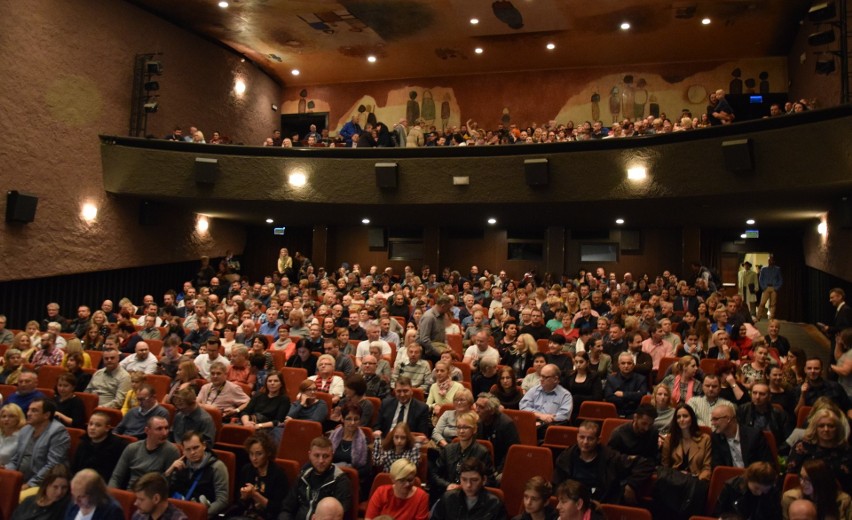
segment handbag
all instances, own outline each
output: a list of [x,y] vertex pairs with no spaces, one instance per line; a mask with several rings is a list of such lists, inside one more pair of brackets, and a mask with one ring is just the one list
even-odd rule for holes
[[657,480],[653,492],[654,501],[672,512],[685,513],[702,509],[704,505],[702,497],[706,497],[707,487],[706,483],[694,476],[665,466],[658,466],[657,471]]

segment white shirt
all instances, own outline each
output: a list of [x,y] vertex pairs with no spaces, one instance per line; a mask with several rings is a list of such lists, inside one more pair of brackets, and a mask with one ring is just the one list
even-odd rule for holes
[[500,363],[500,356],[497,350],[489,345],[485,351],[480,351],[476,345],[471,345],[465,352],[464,359],[470,359],[474,360],[474,365],[477,366],[482,360],[487,358],[492,360],[496,365]]
[[120,362],[120,366],[124,368],[127,372],[136,371],[140,371],[149,374],[153,374],[156,372],[158,359],[153,354],[149,352],[147,357],[143,360],[139,360],[136,354],[131,355],[127,357]]
[[[369,354],[369,349],[372,342],[369,340],[365,340],[360,342],[357,346],[356,351],[356,358],[360,359]],[[376,341],[381,344],[382,352],[382,356],[391,356],[391,349],[389,344],[385,341],[380,339]]]
[[732,463],[734,467],[745,468],[744,462],[740,440],[740,430],[738,425],[736,435],[732,438],[726,438],[731,453],[732,459]]
[[210,373],[210,366],[215,362],[222,362],[226,367],[230,367],[230,361],[224,356],[220,355],[214,360],[210,360],[209,355],[205,353],[198,356],[194,361],[199,371],[199,375],[205,379],[209,379]]

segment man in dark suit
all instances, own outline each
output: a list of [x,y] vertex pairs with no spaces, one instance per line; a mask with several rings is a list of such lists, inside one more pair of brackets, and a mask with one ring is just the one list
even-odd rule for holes
[[414,399],[411,380],[406,376],[402,376],[397,379],[393,395],[388,397],[382,402],[377,423],[373,428],[385,434],[390,431],[400,422],[406,422],[413,433],[424,434],[427,438],[431,437],[431,424],[429,408],[424,402]]
[[845,299],[845,291],[841,288],[834,288],[830,290],[829,299],[830,303],[835,307],[835,314],[831,325],[823,324],[818,324],[821,330],[833,341],[836,335],[846,328],[852,327],[852,307],[846,304]]
[[715,407],[711,413],[711,424],[715,427],[715,431],[712,435],[712,467],[723,466],[746,467],[755,462],[762,461],[776,466],[776,462],[773,458],[765,437],[760,430],[740,425],[737,419],[734,407],[726,404]]
[[674,303],[674,311],[681,313],[688,311],[693,314],[697,314],[699,303],[697,297],[689,295],[689,288],[686,284],[681,287],[681,293],[678,297],[674,298],[673,305]]

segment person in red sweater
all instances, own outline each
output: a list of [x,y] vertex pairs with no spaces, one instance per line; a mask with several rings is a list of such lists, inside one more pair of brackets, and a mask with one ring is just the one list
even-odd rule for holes
[[381,515],[388,515],[394,518],[404,518],[414,520],[427,520],[429,516],[429,496],[421,487],[415,485],[417,467],[407,459],[400,459],[393,463],[390,469],[390,474],[394,483],[390,485],[385,485],[378,487],[371,497],[368,504],[365,519],[370,520]]

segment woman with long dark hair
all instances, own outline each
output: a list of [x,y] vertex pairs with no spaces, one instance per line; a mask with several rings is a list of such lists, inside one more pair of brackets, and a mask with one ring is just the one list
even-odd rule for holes
[[846,493],[841,490],[835,478],[833,473],[824,460],[820,459],[810,459],[803,464],[799,473],[799,486],[784,493],[781,504],[783,519],[787,520],[789,506],[794,500],[805,499],[811,501],[816,505],[818,518],[829,520],[847,520],[852,519],[852,498]]
[[573,404],[574,416],[578,412],[581,406],[584,401],[603,401],[603,388],[596,372],[589,369],[589,354],[586,352],[579,352],[574,355],[574,370],[567,376],[567,388],[573,397]]
[[495,395],[500,401],[502,406],[507,409],[519,410],[519,403],[524,394],[517,384],[517,380],[515,372],[511,366],[505,366],[498,371],[498,382],[491,387],[491,393]]

